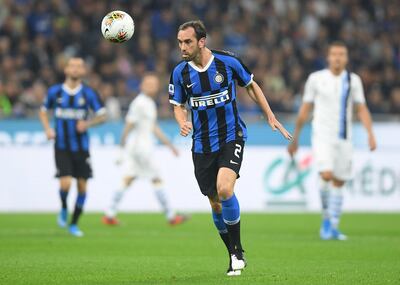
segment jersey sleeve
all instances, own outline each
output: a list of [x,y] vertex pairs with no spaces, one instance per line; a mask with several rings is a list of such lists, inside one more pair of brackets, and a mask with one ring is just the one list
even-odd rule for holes
[[101,115],[106,113],[106,110],[102,101],[99,96],[97,92],[90,88],[86,88],[86,92],[88,96],[87,95],[88,103],[89,107],[97,114],[95,115]]
[[187,101],[187,95],[179,78],[179,74],[177,70],[177,68],[175,68],[172,73],[170,78],[169,89],[169,102],[174,105],[184,105]]
[[352,88],[351,92],[354,104],[355,103],[363,104],[366,102],[365,98],[364,91],[361,79],[358,75],[353,75],[353,81]]
[[312,73],[308,78],[305,84],[303,98],[303,102],[306,103],[313,103],[315,99],[315,93],[316,95],[315,89],[313,77]]
[[233,78],[237,80],[239,86],[246,87],[252,83],[254,75],[251,72],[243,63],[239,58],[233,57],[232,56],[231,67],[233,71]]
[[56,87],[52,87],[48,89],[47,94],[45,98],[41,107],[41,110],[46,111],[54,108],[56,100]]

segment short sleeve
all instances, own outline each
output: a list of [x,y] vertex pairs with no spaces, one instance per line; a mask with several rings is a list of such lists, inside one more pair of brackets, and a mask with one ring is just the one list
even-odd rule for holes
[[315,86],[313,78],[313,77],[312,73],[308,78],[305,84],[303,98],[303,102],[306,103],[313,103],[315,99],[315,94],[316,94],[315,90]]
[[132,101],[129,107],[129,109],[126,115],[125,120],[128,123],[136,123],[140,120],[142,107],[140,108],[137,100],[133,100],[135,101]]
[[352,79],[351,93],[353,100],[354,103],[365,104],[365,98],[364,91],[361,79],[358,75],[352,74]]
[[97,92],[90,88],[86,88],[86,91],[88,102],[89,107],[97,114],[95,115],[101,115],[106,113],[106,111],[104,105],[99,96]]
[[250,70],[246,67],[240,59],[232,56],[231,67],[233,71],[233,78],[237,80],[239,86],[246,87],[252,83],[253,79],[253,75]]
[[57,90],[55,86],[52,86],[54,87],[49,88],[46,96],[41,107],[41,110],[46,111],[54,108],[56,100],[56,96]]
[[187,95],[180,80],[179,81],[179,76],[180,76],[177,70],[177,68],[175,68],[171,75],[170,80],[168,91],[169,91],[169,102],[174,105],[183,105],[186,103],[187,99]]

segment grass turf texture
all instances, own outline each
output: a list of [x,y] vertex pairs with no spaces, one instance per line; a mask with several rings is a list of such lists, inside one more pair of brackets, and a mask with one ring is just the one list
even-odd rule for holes
[[345,242],[329,241],[325,242],[318,240],[319,215],[299,214],[242,214],[243,243],[247,252],[248,266],[240,277],[225,277],[228,261],[223,244],[214,228],[210,215],[204,214],[194,214],[188,223],[177,227],[167,226],[162,216],[157,214],[129,214],[121,215],[122,225],[118,227],[107,227],[101,224],[99,214],[87,214],[82,217],[81,227],[85,234],[84,238],[75,238],[56,226],[55,214],[0,214],[0,284],[400,284],[400,214],[348,214],[343,218],[342,229],[351,238]]

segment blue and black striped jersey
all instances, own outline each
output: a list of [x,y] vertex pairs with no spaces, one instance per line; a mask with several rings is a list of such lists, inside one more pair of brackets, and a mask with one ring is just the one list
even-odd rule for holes
[[183,105],[187,103],[191,111],[193,127],[193,144],[192,151],[196,153],[205,153],[216,152],[226,143],[235,140],[246,140],[247,136],[246,126],[239,116],[236,103],[236,80],[240,86],[248,86],[252,81],[253,75],[241,61],[231,53],[223,51],[213,51],[211,59],[207,65],[201,70],[191,62],[181,61],[174,69],[171,75],[169,87],[169,97],[170,103],[177,105]]
[[106,113],[103,104],[98,95],[93,89],[83,84],[73,90],[72,90],[63,84],[58,84],[49,88],[47,95],[42,107],[45,110],[54,109],[56,137],[55,144],[56,149],[74,152],[89,150],[89,138],[87,132],[82,133],[78,133],[76,129],[77,121],[87,119],[90,108],[97,114]]

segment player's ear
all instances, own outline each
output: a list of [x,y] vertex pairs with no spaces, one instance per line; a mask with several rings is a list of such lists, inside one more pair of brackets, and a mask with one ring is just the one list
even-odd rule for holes
[[198,47],[200,48],[204,48],[205,47],[206,39],[204,36],[203,38],[199,39],[198,43]]

